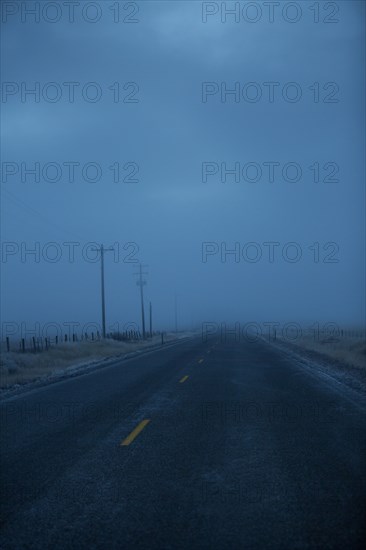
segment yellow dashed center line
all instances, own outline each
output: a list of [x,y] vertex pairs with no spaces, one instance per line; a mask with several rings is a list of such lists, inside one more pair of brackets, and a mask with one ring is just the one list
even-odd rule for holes
[[178,382],[180,383],[184,383],[189,377],[190,376],[186,375]]
[[126,446],[130,445],[138,435],[145,427],[150,421],[150,419],[146,419],[142,421],[141,421],[135,429],[122,441],[120,445],[122,446]]

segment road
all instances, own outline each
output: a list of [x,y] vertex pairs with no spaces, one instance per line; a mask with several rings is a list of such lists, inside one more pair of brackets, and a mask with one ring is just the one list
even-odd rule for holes
[[1,407],[2,548],[53,549],[93,548],[160,549],[228,549],[361,548],[365,533],[365,399],[353,390],[319,374],[314,366],[305,368],[284,352],[264,342],[223,342],[213,338],[206,342],[196,338],[80,376],[37,389],[4,402]]

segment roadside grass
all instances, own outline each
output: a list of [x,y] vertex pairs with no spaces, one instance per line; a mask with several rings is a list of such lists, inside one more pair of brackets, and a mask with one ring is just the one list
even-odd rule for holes
[[[366,369],[366,346],[365,331],[361,329],[353,331],[346,331],[359,334],[352,336],[348,334],[345,336],[340,335],[334,336],[330,336],[326,334],[321,334],[316,339],[313,334],[304,335],[295,339],[292,343],[299,347],[310,351],[314,351],[326,356],[330,359],[336,360],[347,365],[362,369]],[[288,341],[282,339],[280,341]]]
[[[2,352],[0,358],[0,389],[6,389],[16,385],[22,385],[57,374],[61,374],[72,368],[81,368],[91,363],[110,358],[122,356],[161,343],[161,335],[157,335],[146,341],[125,342],[109,339],[94,341],[70,342],[51,347],[47,350],[39,353],[25,352]],[[164,343],[177,339],[177,335],[173,333],[164,333]]]

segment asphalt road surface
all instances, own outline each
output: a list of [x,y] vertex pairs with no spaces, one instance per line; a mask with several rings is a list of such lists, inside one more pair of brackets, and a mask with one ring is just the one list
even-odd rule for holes
[[1,514],[2,548],[73,549],[87,548],[166,549],[233,549],[362,548],[365,537],[365,398],[350,388],[318,372],[315,366],[304,367],[284,352],[263,342],[206,341],[197,338],[80,376],[37,389],[4,402],[1,407]]

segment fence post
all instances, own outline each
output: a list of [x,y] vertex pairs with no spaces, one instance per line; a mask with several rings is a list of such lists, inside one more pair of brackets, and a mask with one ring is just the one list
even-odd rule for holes
[[36,341],[34,336],[32,337],[33,349],[34,353],[36,353]]
[[9,338],[7,335],[6,340],[7,352],[11,351],[10,350],[10,343]]
[[25,351],[25,341],[23,337],[21,341],[22,349],[23,354]]

